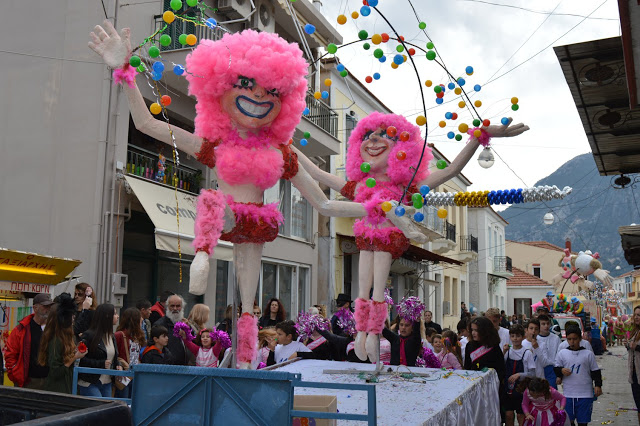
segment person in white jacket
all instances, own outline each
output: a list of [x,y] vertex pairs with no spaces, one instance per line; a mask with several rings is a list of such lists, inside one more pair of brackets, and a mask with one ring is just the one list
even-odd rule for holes
[[540,314],[537,319],[540,323],[540,332],[536,339],[545,346],[547,363],[544,367],[545,378],[555,390],[557,388],[555,381],[556,378],[554,370],[554,363],[558,349],[561,343],[561,338],[550,332],[552,320],[547,314]]

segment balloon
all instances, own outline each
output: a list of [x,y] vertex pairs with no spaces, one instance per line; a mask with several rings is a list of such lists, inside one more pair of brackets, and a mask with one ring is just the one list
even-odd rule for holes
[[397,131],[396,127],[392,126],[388,126],[390,127],[387,127],[386,132],[389,137],[394,137],[397,135]]
[[314,33],[316,31],[316,27],[314,25],[310,24],[306,24],[304,27],[304,31],[308,34],[310,35]]
[[416,124],[419,126],[424,126],[427,122],[426,116],[420,115],[416,118]]
[[395,208],[395,212],[396,216],[400,217],[404,215],[405,213],[405,208],[402,206],[398,206]]
[[396,158],[401,161],[405,160],[406,158],[406,152],[404,151],[398,151],[396,154]]
[[402,131],[404,132],[401,132],[399,137],[401,141],[405,142],[409,140],[410,138],[410,133],[406,131]]
[[177,11],[181,9],[183,5],[181,0],[171,0],[170,3],[170,7],[175,11]]
[[443,169],[447,167],[447,161],[442,159],[437,161],[436,165],[438,169]]
[[161,102],[164,107],[169,106],[171,103],[171,97],[167,95],[163,95],[161,98]]
[[387,201],[386,201],[381,204],[381,209],[385,212],[389,212],[392,208],[393,207],[391,203]]
[[371,167],[370,163],[366,162],[363,162],[360,167],[360,168],[363,173],[367,173],[370,171]]
[[334,54],[336,53],[338,49],[336,44],[332,43],[330,43],[327,47],[327,51],[332,54]]
[[422,222],[424,219],[424,214],[421,212],[416,212],[414,215],[414,220],[417,222]]
[[426,185],[422,185],[420,188],[420,193],[424,196],[428,194],[430,190],[430,187]]
[[193,34],[189,34],[188,36],[187,34],[186,40],[187,44],[191,46],[195,45],[197,42],[197,37]]
[[154,58],[159,56],[160,54],[160,50],[155,46],[151,46],[148,52],[150,57]]
[[162,108],[160,105],[160,104],[154,102],[154,103],[151,104],[149,108],[151,113],[155,115],[159,114],[162,110]]
[[426,53],[426,58],[429,60],[434,60],[436,57],[436,53],[434,51],[430,50]]
[[447,217],[448,213],[446,209],[442,208],[439,208],[437,212],[437,216],[442,219],[444,219]]
[[339,25],[343,25],[346,24],[347,20],[346,16],[341,14],[337,17],[337,21]]
[[132,67],[137,68],[141,63],[141,58],[135,55],[130,58],[129,63]]
[[178,75],[178,76],[182,75],[185,71],[184,67],[178,64],[174,66],[173,70],[174,74]]
[[376,179],[371,177],[367,179],[365,183],[367,187],[372,188],[376,186]]

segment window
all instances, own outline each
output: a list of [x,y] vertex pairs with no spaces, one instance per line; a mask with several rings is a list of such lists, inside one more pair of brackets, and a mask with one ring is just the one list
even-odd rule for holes
[[[349,138],[353,130],[356,126],[358,121],[356,115],[352,115],[348,112],[345,117],[345,143]],[[346,143],[344,145],[346,148]]]
[[281,264],[269,262],[263,262],[261,280],[258,292],[259,298],[263,309],[271,298],[278,298],[284,306],[287,313],[287,319],[295,319],[298,312],[307,308],[307,296],[309,292],[310,267],[294,264]]
[[531,298],[514,298],[514,314],[519,315],[526,314],[527,318],[531,318],[532,312],[531,308],[532,300]]
[[534,264],[532,267],[532,275],[537,276],[535,277],[541,278],[541,266],[539,265]]
[[290,181],[280,179],[279,183],[268,189],[264,193],[263,199],[265,204],[279,202],[279,206],[284,218],[284,222],[279,229],[279,235],[290,237],[301,239],[307,241],[311,241],[312,235],[312,207],[308,201],[302,196],[298,189],[293,186]]
[[499,255],[498,246],[497,232],[494,228],[493,235],[493,240],[494,244],[493,249],[494,257]]
[[492,250],[493,244],[491,230],[490,226],[488,229],[488,247],[487,245],[488,254],[494,253],[493,252]]
[[229,285],[229,268],[230,262],[221,260],[217,260],[216,263],[217,267],[216,274],[216,291],[215,314],[214,318],[218,323],[223,319],[227,304]]
[[501,296],[501,300],[500,309],[504,309],[503,310],[505,309],[505,305],[504,296]]

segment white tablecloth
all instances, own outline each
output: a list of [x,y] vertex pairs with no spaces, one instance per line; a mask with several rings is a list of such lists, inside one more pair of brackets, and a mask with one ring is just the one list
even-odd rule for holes
[[[382,374],[376,386],[377,417],[379,425],[480,426],[500,425],[500,414],[498,392],[498,379],[494,369],[486,373],[458,370],[447,376],[450,371],[411,367],[412,372],[429,372],[431,377],[418,377],[408,380]],[[364,384],[365,380],[358,378],[358,373],[350,374],[323,374],[323,370],[335,370],[356,369],[360,371],[374,371],[376,365],[316,360],[301,360],[277,369],[283,371],[301,373],[303,381]],[[339,412],[359,414],[365,414],[367,410],[367,392],[329,389],[296,388],[295,394],[316,395],[337,395]],[[360,422],[339,421],[338,425],[364,424]],[[402,373],[407,372],[407,368],[403,367],[397,370]],[[395,370],[398,366],[390,366]]]

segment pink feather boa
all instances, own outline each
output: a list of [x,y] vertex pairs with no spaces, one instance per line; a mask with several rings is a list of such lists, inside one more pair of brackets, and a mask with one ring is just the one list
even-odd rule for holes
[[471,136],[470,141],[475,138],[474,133],[475,130],[480,130],[482,135],[478,138],[476,138],[478,142],[479,143],[484,147],[488,147],[490,143],[491,137],[491,135],[484,128],[476,127],[477,128],[470,129],[466,132]]
[[204,250],[211,256],[214,249],[222,233],[224,225],[225,203],[224,196],[221,191],[206,189],[208,190],[202,190],[197,200],[196,211],[197,212],[194,227],[195,238],[192,244],[196,251]]
[[[224,142],[216,148],[216,170],[219,178],[228,184],[235,185],[251,184],[265,190],[275,185],[283,175],[284,165],[283,153],[279,150],[262,148],[257,149],[239,144]],[[268,143],[268,138],[262,141]]]
[[355,221],[353,229],[355,236],[359,236],[363,237],[367,239],[372,243],[375,241],[381,241],[386,244],[390,244],[391,240],[390,235],[395,232],[402,232],[397,228],[392,226],[388,227],[380,228],[369,225],[364,221],[367,219],[360,219]]
[[121,84],[125,81],[131,89],[135,87],[135,79],[138,72],[127,62],[122,68],[114,69],[112,74],[113,80],[113,85]]
[[251,217],[255,222],[259,222],[261,218],[265,222],[277,226],[285,221],[279,209],[277,202],[268,204],[261,206],[255,204],[235,202],[231,195],[227,195],[226,198],[228,204],[236,215],[237,221],[242,217]]
[[258,330],[257,323],[258,319],[249,313],[243,313],[237,322],[238,335],[237,348],[237,358],[238,362],[243,362],[250,363],[257,355]]
[[355,300],[355,314],[356,330],[360,332],[363,331],[367,331],[367,324],[369,316],[371,304],[371,301],[360,298]]
[[388,311],[386,302],[379,302],[372,299],[371,304],[370,313],[368,323],[368,333],[378,334],[382,333],[382,329],[384,328],[385,320],[387,317]]

